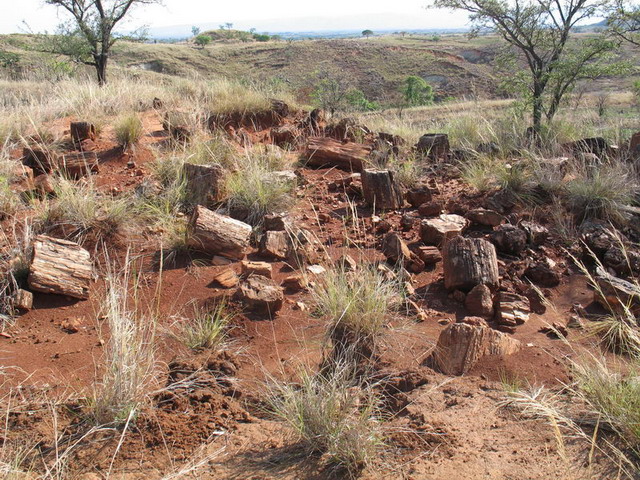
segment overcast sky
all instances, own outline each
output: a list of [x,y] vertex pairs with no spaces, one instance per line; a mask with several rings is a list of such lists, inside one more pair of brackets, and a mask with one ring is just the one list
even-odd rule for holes
[[[366,24],[369,17],[378,19],[374,28],[385,28],[385,13],[387,18],[388,28],[448,28],[461,27],[466,24],[466,16],[460,13],[452,14],[445,12],[428,11],[423,8],[428,0],[324,0],[317,2],[305,0],[244,0],[238,1],[202,0],[164,0],[163,5],[139,6],[133,13],[130,20],[119,28],[132,29],[144,25],[152,27],[232,22],[240,28],[259,27],[263,23],[272,27],[281,21],[283,29],[290,29],[297,19],[304,17],[347,17],[354,20],[353,28],[363,28],[360,24]],[[0,33],[24,32],[23,20],[34,31],[52,31],[66,17],[54,7],[45,5],[43,0],[0,0]],[[357,16],[362,16],[362,22],[356,22]],[[318,25],[324,29],[327,20]],[[338,22],[340,28],[344,28],[343,22]],[[305,29],[309,27],[309,22],[305,22]]]

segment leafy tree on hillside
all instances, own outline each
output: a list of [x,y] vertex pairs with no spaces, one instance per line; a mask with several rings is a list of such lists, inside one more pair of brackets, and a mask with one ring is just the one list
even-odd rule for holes
[[196,26],[192,26],[191,29],[192,35],[193,37],[197,37],[200,33],[201,29],[200,28]]
[[201,34],[197,36],[196,36],[194,40],[195,44],[200,47],[203,48],[210,43],[211,43],[211,39],[212,40],[210,36],[205,34]]
[[370,101],[361,90],[354,88],[348,91],[345,98],[347,103],[357,111],[374,111],[379,109],[380,107],[378,103],[374,101]]
[[522,68],[515,68],[510,71],[518,73],[513,77],[513,83],[526,88],[526,97],[531,103],[534,132],[540,133],[544,115],[548,122],[552,120],[565,94],[582,78],[593,78],[607,72],[606,58],[618,45],[604,34],[569,41],[572,37],[572,29],[579,23],[602,14],[616,0],[433,0],[433,7],[462,10],[469,13],[474,26],[473,33],[490,30],[499,34],[512,48],[513,55],[518,54],[518,59],[525,62],[528,70],[525,74],[520,73]]
[[425,80],[417,76],[410,76],[405,79],[402,91],[405,102],[408,106],[418,106],[431,104],[434,98],[432,86],[428,84]]
[[113,44],[120,38],[112,33],[115,27],[135,6],[156,3],[160,0],[45,0],[46,4],[53,5],[66,11],[73,19],[62,27],[57,45],[58,52],[72,57],[77,61],[95,67],[99,84],[104,85],[107,80],[106,74],[109,55]]
[[347,97],[348,93],[351,89],[351,82],[343,75],[338,72],[324,71],[316,75],[316,80],[311,95],[314,104],[318,107],[330,112],[332,116],[336,111],[344,108],[347,102]]
[[367,29],[363,31],[362,32],[362,36],[366,37],[367,38],[374,35],[374,32],[372,30],[368,29]]

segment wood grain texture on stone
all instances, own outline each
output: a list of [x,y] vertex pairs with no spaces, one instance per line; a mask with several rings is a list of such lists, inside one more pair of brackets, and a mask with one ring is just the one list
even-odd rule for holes
[[33,241],[33,252],[28,279],[28,283],[31,290],[40,292],[64,295],[80,299],[88,299],[92,274],[91,254],[76,243],[41,235]]
[[403,196],[401,191],[394,179],[393,172],[386,170],[364,169],[361,176],[363,194],[365,201],[368,205],[376,208],[376,210],[395,210],[401,208],[403,204]]
[[237,259],[243,258],[249,245],[250,237],[252,230],[251,226],[245,223],[227,216],[216,213],[202,206],[197,206],[192,215],[189,226],[189,242],[191,246],[206,253],[217,254],[228,258]]
[[308,139],[306,151],[307,165],[313,167],[333,166],[348,171],[361,171],[364,162],[371,152],[371,148],[363,144],[352,142],[343,143],[337,140],[326,137],[312,137]]
[[477,285],[484,284],[493,289],[497,287],[499,282],[499,274],[495,247],[489,242],[483,239],[467,238],[457,236],[448,242],[443,251],[443,263],[445,287],[449,290],[459,289],[466,292],[472,289]]

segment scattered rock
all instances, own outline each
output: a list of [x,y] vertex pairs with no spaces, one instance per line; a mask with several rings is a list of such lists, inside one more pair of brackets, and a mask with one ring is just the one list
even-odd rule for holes
[[437,134],[425,134],[421,136],[415,148],[419,153],[427,155],[431,159],[435,160],[448,158],[450,146],[447,134]]
[[465,218],[454,214],[441,214],[438,218],[422,220],[420,228],[420,235],[423,242],[428,245],[440,246],[449,240],[461,234],[467,226],[468,222]]
[[334,264],[345,271],[355,271],[358,266],[357,262],[349,255],[345,255],[347,254],[341,256],[336,260]]
[[198,205],[195,209],[189,224],[189,242],[192,247],[207,253],[215,254],[234,259],[239,259],[243,258],[248,248],[252,230],[251,226],[238,220],[214,212],[202,206]]
[[604,271],[601,267],[596,268],[596,280],[598,288],[594,289],[594,300],[607,309],[613,312],[623,312],[628,308],[636,315],[640,314],[640,288],[635,284],[612,275]]
[[243,276],[255,275],[259,275],[272,279],[272,265],[266,262],[242,261],[241,264],[241,271]]
[[549,234],[548,229],[534,222],[526,221],[522,221],[519,225],[525,232],[527,236],[528,243],[537,246],[543,245],[547,241]]
[[253,275],[243,281],[236,292],[235,297],[241,302],[250,310],[255,313],[273,315],[282,308],[284,300],[283,288],[278,285],[272,280],[266,277],[257,275]]
[[326,269],[323,266],[319,265],[306,265],[306,270],[310,273],[314,275],[321,275],[325,273],[326,273]]
[[397,233],[391,232],[386,235],[382,243],[382,253],[386,256],[387,260],[393,263],[401,263],[410,271],[417,273],[425,269],[425,264],[416,254],[411,251],[403,240]]
[[566,338],[568,335],[568,331],[566,326],[561,324],[557,322],[553,322],[551,325],[544,327],[540,328],[540,332],[545,334],[553,338],[558,338],[562,337]]
[[497,288],[499,281],[499,273],[496,252],[494,246],[484,239],[475,239],[458,236],[450,241],[444,248],[443,261],[443,268],[445,287],[449,290],[459,289],[466,292],[483,283],[493,289]]
[[216,273],[213,278],[213,281],[218,284],[225,288],[230,288],[238,286],[239,279],[237,275],[234,270],[230,268],[226,268],[220,272]]
[[33,306],[33,293],[29,291],[22,289],[18,289],[14,295],[13,304],[14,308],[20,311],[25,312],[31,310]]
[[268,214],[263,217],[263,227],[265,231],[285,231],[291,226],[291,222],[289,218],[286,213],[276,213],[272,214]]
[[527,245],[527,235],[524,230],[510,224],[505,224],[498,226],[491,236],[491,239],[498,251],[509,254],[517,255],[525,249]]
[[473,223],[481,225],[489,226],[494,227],[499,225],[505,222],[504,216],[497,212],[492,210],[488,210],[483,208],[479,208],[468,211],[465,216],[465,217]]
[[498,323],[502,325],[515,327],[515,326],[523,324],[527,322],[529,318],[530,308],[529,298],[508,292],[500,292],[498,298]]
[[442,255],[440,251],[437,247],[431,246],[422,246],[418,248],[418,254],[419,258],[423,261],[425,265],[433,265],[439,263],[442,259]]
[[442,201],[431,201],[423,204],[418,207],[418,212],[421,216],[428,217],[432,217],[437,216],[441,214],[444,207]]
[[484,284],[479,284],[472,289],[467,295],[464,303],[467,310],[471,315],[479,317],[488,318],[493,317],[494,311],[492,293],[489,287]]
[[61,329],[67,333],[71,334],[76,333],[79,331],[83,324],[83,318],[79,317],[71,317],[73,318],[68,318],[62,321],[60,325]]
[[412,207],[416,208],[425,203],[431,202],[432,198],[432,194],[431,189],[426,185],[422,184],[415,187],[411,188],[407,191],[405,196],[408,202]]
[[259,254],[264,257],[282,260],[288,257],[291,244],[289,232],[282,230],[268,230],[261,238],[259,249]]
[[545,262],[537,262],[525,269],[524,277],[528,279],[537,285],[548,288],[554,287],[560,285],[560,274],[554,270]]
[[309,285],[308,279],[306,275],[299,274],[295,274],[287,277],[282,281],[282,287],[292,292],[298,292],[307,289]]

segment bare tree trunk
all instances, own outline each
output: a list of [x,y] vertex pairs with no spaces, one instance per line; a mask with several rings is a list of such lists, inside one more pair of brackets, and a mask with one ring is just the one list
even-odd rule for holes
[[103,53],[95,56],[95,66],[97,74],[98,82],[100,86],[104,86],[107,82],[106,72],[107,66],[107,54]]

